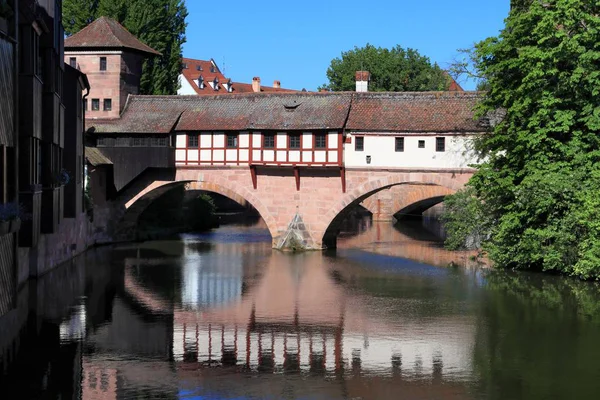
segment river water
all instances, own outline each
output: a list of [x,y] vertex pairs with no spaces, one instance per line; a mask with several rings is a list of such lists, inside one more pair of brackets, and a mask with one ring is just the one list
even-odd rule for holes
[[289,254],[273,251],[265,225],[226,226],[206,234],[184,235],[180,240],[158,241],[94,250],[20,290],[17,309],[0,319],[0,398],[5,399],[423,399],[594,399],[600,397],[600,296],[598,286],[558,277],[535,274],[491,271],[480,266],[466,253],[449,252],[440,247],[438,227],[411,222],[395,227],[359,219],[343,233],[336,252]]

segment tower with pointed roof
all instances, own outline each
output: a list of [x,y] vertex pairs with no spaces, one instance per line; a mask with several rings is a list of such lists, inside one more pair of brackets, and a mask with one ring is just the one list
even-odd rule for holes
[[86,110],[86,119],[103,119],[118,118],[125,105],[129,94],[139,94],[140,82],[144,58],[151,56],[160,56],[160,53],[143,43],[116,21],[107,17],[100,17],[82,30],[65,39],[65,63],[79,69],[88,76],[91,89],[85,104]]

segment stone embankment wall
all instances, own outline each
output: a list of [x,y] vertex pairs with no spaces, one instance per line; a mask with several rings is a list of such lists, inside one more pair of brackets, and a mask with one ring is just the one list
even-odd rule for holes
[[107,235],[107,223],[110,219],[111,213],[110,208],[94,209],[93,221],[85,212],[81,214],[76,218],[64,218],[56,233],[41,235],[37,246],[30,248],[20,247],[18,251],[19,263],[17,278],[18,288],[30,278],[37,278],[47,273],[58,266],[81,254],[96,244],[112,242]]

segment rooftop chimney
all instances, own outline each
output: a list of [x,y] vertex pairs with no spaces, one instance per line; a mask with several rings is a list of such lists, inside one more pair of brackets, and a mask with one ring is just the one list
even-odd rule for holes
[[277,88],[277,89],[281,87],[281,84],[279,80],[275,80],[273,84],[273,88]]
[[370,73],[367,71],[357,71],[355,75],[356,83],[356,92],[368,92],[368,83],[370,80]]
[[260,92],[261,88],[261,82],[260,77],[254,77],[252,81],[252,86],[253,92],[257,93]]

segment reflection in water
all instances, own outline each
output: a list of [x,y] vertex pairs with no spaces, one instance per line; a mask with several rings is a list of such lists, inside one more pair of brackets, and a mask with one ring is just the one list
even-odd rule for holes
[[2,356],[0,387],[3,399],[231,399],[405,399],[528,399],[593,398],[599,389],[596,343],[600,329],[599,287],[554,277],[458,268],[439,268],[431,265],[446,265],[458,255],[437,247],[435,238],[413,226],[393,228],[366,223],[363,232],[343,239],[338,253],[285,254],[271,251],[269,233],[262,227],[225,227],[208,234],[186,236],[180,241],[152,242],[90,252],[70,266],[55,271],[19,292],[19,307],[0,319],[0,349]]

